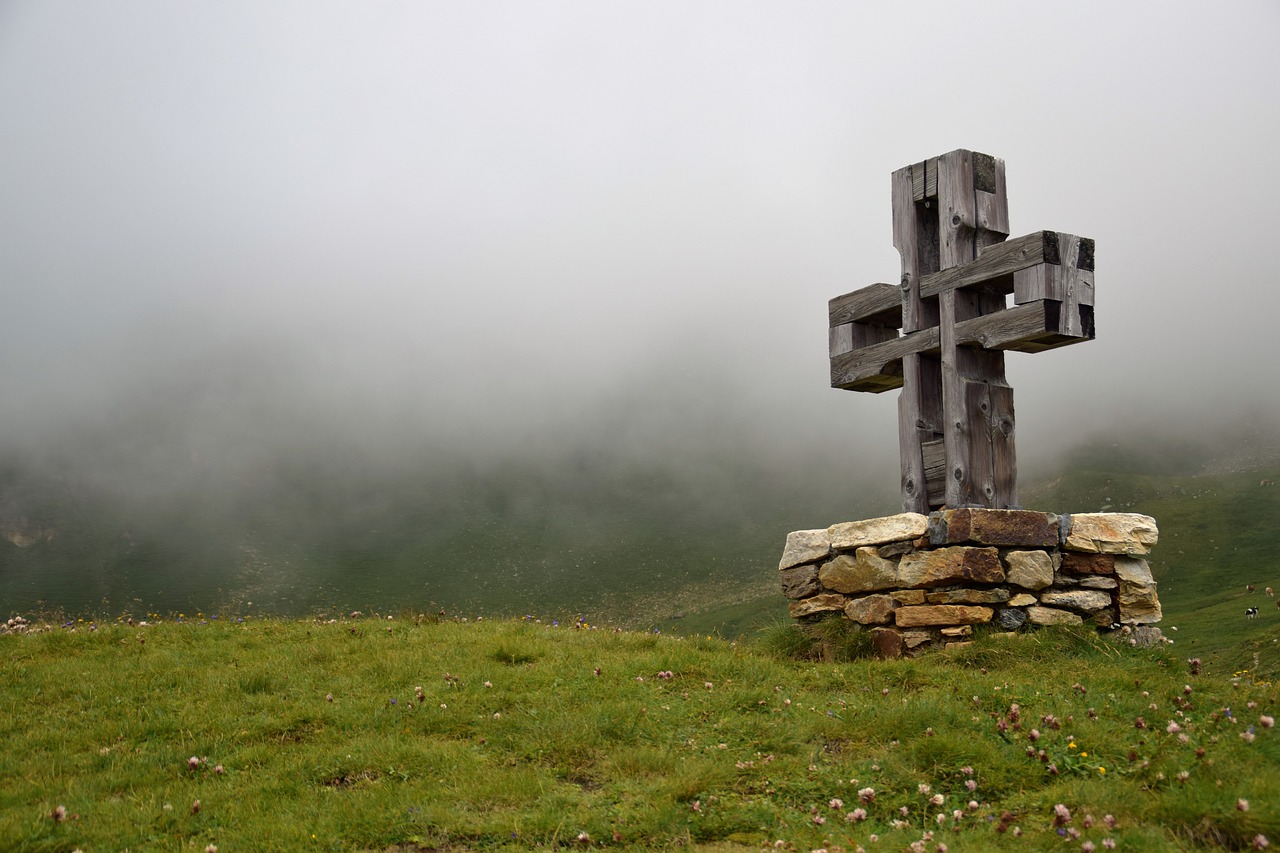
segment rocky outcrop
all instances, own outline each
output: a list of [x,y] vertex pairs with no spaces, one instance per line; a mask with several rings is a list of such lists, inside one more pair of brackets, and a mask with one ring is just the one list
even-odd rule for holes
[[1058,515],[1021,510],[960,509],[938,511],[929,516],[907,513],[789,534],[780,565],[782,584],[792,618],[807,620],[838,614],[870,630],[874,652],[890,658],[964,643],[970,638],[975,624],[1011,631],[1061,624],[1092,624],[1111,631],[1119,621],[1126,638],[1132,639],[1141,628],[1144,643],[1161,632],[1150,626],[1162,617],[1154,579],[1144,557],[1158,540],[1158,531],[1151,517],[1131,513]]

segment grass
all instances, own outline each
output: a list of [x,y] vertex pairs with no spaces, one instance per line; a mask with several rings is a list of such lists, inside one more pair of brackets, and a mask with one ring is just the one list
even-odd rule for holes
[[[785,849],[904,849],[932,833],[929,850],[1077,849],[1112,838],[1120,850],[1247,848],[1259,834],[1280,838],[1280,742],[1265,718],[1276,714],[1276,686],[1206,664],[1196,673],[1178,647],[1140,651],[1080,631],[1048,631],[1012,638],[984,634],[972,645],[909,661],[868,661],[857,641],[831,631],[815,640],[781,624],[746,642],[512,621],[454,621],[403,614],[392,619],[169,619],[150,625],[79,622],[0,637],[0,838],[12,850],[378,850],[626,848],[758,849],[781,840]],[[834,663],[804,659],[832,647]],[[1054,824],[1058,803],[1071,814]]]

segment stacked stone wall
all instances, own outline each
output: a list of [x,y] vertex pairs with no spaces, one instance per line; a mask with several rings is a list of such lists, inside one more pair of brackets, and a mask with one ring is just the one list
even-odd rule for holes
[[791,617],[807,621],[837,613],[871,631],[876,653],[888,657],[915,654],[930,648],[967,642],[975,625],[992,625],[1005,632],[1043,625],[1092,623],[1105,630],[1120,626],[1129,631],[1158,622],[1162,616],[1155,583],[1145,558],[1159,538],[1155,521],[1148,516],[1130,513],[1053,514],[1021,510],[956,509],[924,515],[912,513],[837,524],[825,529],[797,531],[789,534],[779,568]]

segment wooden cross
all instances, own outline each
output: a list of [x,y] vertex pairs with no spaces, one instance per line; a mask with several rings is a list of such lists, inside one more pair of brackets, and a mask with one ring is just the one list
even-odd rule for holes
[[958,150],[895,171],[892,176],[893,239],[902,259],[901,285],[875,284],[829,300],[831,381],[832,387],[877,393],[900,387],[899,412],[903,510],[925,513],[939,506],[1017,508],[1013,393],[1005,378],[1004,350],[1036,352],[1094,338],[1094,240],[1046,230],[1006,241],[1009,231],[1004,161],[986,154]]

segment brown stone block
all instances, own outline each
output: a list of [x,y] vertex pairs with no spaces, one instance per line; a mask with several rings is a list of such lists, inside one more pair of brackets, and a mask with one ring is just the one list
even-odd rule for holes
[[849,600],[844,609],[845,616],[853,621],[865,625],[882,625],[891,621],[893,611],[898,605],[891,595],[877,594]]
[[891,595],[899,604],[908,605],[917,605],[925,603],[925,592],[922,590],[898,590],[891,593]]
[[1005,581],[1005,573],[997,550],[993,547],[976,547],[955,546],[905,555],[898,565],[898,580],[901,587],[930,587],[958,583],[999,583]]
[[900,627],[911,627],[984,623],[991,621],[994,611],[989,607],[960,605],[919,605],[899,608],[895,613],[896,624]]
[[953,544],[970,542],[985,545],[1013,547],[1056,547],[1059,542],[1058,517],[1052,514],[1021,510],[1007,510],[976,508],[964,508],[945,511],[943,515],[947,525],[947,542]]
[[1108,554],[1096,554],[1067,552],[1062,555],[1061,570],[1065,573],[1083,575],[1108,575],[1114,573],[1115,556]]
[[901,633],[893,628],[876,628],[871,630],[871,637],[873,654],[878,658],[894,659],[903,657],[905,649]]

